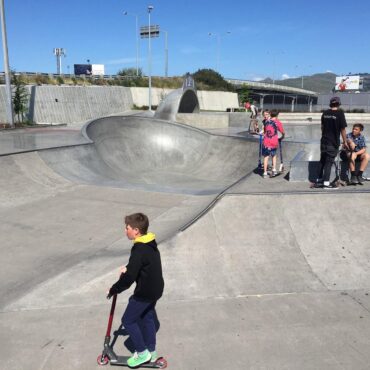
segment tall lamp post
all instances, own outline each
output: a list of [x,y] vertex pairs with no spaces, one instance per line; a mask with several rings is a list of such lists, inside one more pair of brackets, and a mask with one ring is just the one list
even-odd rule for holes
[[140,28],[140,36],[143,38],[148,38],[148,67],[149,89],[149,103],[148,101],[149,110],[151,111],[152,106],[151,89],[151,69],[152,65],[151,52],[151,38],[155,37],[159,37],[160,29],[158,25],[151,25],[151,13],[154,8],[151,4],[147,9],[148,9],[149,26],[144,26]]
[[135,17],[136,25],[135,29],[136,35],[136,74],[138,77],[139,73],[139,38],[138,21],[138,15],[136,14],[131,14],[126,11],[123,13],[126,17],[126,15],[131,15]]
[[165,34],[165,77],[168,77],[168,31],[162,30]]
[[[217,72],[219,72],[220,64],[220,57],[221,39],[221,34],[219,33],[215,33],[209,32],[208,35],[210,37],[215,36],[217,39],[217,51],[216,66]],[[228,31],[224,34],[231,34],[231,31]]]
[[4,0],[0,0],[0,15],[1,19],[2,37],[3,50],[4,66],[5,80],[6,84],[7,98],[7,119],[11,127],[14,128],[14,119],[12,101],[12,94],[10,74],[9,64],[8,51],[7,43],[6,26],[5,19]]
[[151,13],[154,8],[152,5],[149,5],[147,9],[148,9],[148,20],[149,28],[148,47],[148,55],[149,53],[148,61],[148,65],[149,85],[149,111],[153,110],[152,109],[152,105],[151,88],[152,88],[151,73],[152,62],[151,57]]

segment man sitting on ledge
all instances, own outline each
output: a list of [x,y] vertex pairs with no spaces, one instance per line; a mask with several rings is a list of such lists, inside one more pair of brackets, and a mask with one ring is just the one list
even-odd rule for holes
[[[348,148],[345,150],[345,154],[349,162],[349,168],[351,175],[350,183],[354,185],[362,184],[362,179],[363,173],[366,168],[370,158],[370,155],[366,151],[366,145],[365,138],[362,133],[364,129],[363,124],[359,123],[355,123],[352,128],[352,132],[347,134],[347,144]],[[360,166],[358,172],[356,169],[356,162],[360,162]]]

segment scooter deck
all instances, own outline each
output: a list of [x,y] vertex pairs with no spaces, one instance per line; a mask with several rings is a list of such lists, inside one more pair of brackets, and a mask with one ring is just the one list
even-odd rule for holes
[[[168,365],[166,361],[163,357],[159,357],[155,362],[149,362],[142,364],[135,368],[141,369],[139,368],[155,368],[159,369],[164,368]],[[110,363],[113,366],[120,366],[129,367],[127,364],[127,360],[131,357],[129,356],[117,356],[117,360],[111,360]]]

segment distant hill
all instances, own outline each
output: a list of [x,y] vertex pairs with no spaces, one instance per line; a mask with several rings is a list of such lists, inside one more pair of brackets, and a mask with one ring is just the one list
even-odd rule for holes
[[[335,80],[337,76],[336,74],[327,72],[329,73],[323,73],[315,74],[311,76],[303,76],[303,88],[307,90],[313,91],[317,93],[327,93],[331,91],[335,85]],[[293,87],[298,88],[302,88],[302,77],[298,77],[296,78],[290,78],[282,80],[275,80],[275,84]],[[268,78],[260,82],[273,83],[272,79]]]

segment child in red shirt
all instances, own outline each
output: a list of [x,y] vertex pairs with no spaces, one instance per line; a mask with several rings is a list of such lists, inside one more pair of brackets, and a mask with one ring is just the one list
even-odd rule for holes
[[279,139],[278,132],[282,133],[281,140],[285,134],[283,126],[281,122],[277,118],[279,113],[276,109],[271,111],[265,109],[264,113],[263,128],[264,134],[262,148],[262,154],[264,158],[264,164],[263,162],[264,171],[263,176],[264,178],[268,177],[267,169],[268,167],[268,162],[270,155],[272,158],[272,169],[271,176],[273,177],[277,175],[276,164],[276,157],[277,149],[279,145]]

